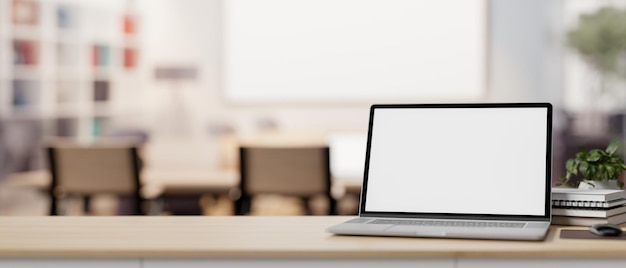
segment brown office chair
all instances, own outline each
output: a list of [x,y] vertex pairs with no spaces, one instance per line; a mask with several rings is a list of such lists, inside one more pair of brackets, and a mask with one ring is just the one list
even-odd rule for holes
[[143,199],[140,192],[141,187],[140,178],[140,162],[136,146],[128,143],[98,143],[85,145],[75,142],[64,141],[51,143],[46,146],[52,180],[49,191],[51,202],[50,215],[58,215],[57,203],[60,198],[69,195],[77,195],[85,197],[85,211],[89,211],[89,201],[91,196],[95,194],[114,194],[122,196],[131,196],[133,200],[133,214],[137,215],[142,214]]
[[240,198],[236,201],[236,215],[244,215],[250,212],[252,196],[259,194],[277,194],[301,197],[309,215],[310,211],[308,204],[309,198],[322,194],[326,196],[329,201],[329,214],[336,215],[336,201],[331,195],[331,181],[329,157],[329,150],[328,146],[316,147],[251,147],[241,146],[240,151]]

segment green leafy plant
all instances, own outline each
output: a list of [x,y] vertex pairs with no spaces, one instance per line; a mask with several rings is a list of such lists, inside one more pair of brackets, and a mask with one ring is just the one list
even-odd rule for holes
[[600,72],[604,76],[613,75],[624,78],[626,75],[624,66],[620,62],[626,50],[626,10],[612,7],[605,7],[589,14],[582,14],[579,18],[579,23],[577,27],[569,31],[567,35],[567,40],[569,45],[574,48],[582,55],[584,59]]
[[[583,149],[576,154],[575,158],[568,159],[566,162],[566,174],[564,178],[561,178],[566,185],[573,176],[580,174],[585,181],[595,187],[590,181],[603,181],[616,180],[626,168],[624,161],[620,156],[616,154],[620,144],[620,140],[613,140],[605,150],[595,149],[588,151]],[[619,180],[618,184],[620,188],[624,188],[624,183]]]

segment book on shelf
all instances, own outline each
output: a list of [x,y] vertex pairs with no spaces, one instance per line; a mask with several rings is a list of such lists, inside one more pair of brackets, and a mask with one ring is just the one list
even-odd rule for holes
[[93,95],[93,100],[97,102],[104,102],[109,100],[109,88],[110,86],[109,81],[99,80],[95,81],[94,80]]
[[13,40],[13,61],[14,65],[34,65],[38,63],[38,43],[34,41],[18,40]]
[[61,137],[74,137],[78,135],[78,119],[74,118],[57,118],[55,121],[55,135]]
[[76,13],[75,9],[73,6],[67,5],[64,4],[57,7],[56,11],[57,27],[60,29],[70,29],[75,27]]
[[12,80],[12,101],[13,107],[24,107],[33,105],[37,103],[39,98],[39,82],[34,80]]
[[590,226],[596,224],[607,223],[614,224],[618,225],[626,222],[626,213],[621,213],[623,214],[619,214],[607,217],[579,217],[569,216],[553,215],[551,223],[555,225],[571,225]]
[[108,66],[109,64],[109,59],[110,53],[109,48],[108,46],[100,45],[94,45],[92,48],[92,62],[93,66]]
[[130,35],[135,33],[136,23],[136,17],[130,14],[125,14],[123,17],[123,31],[126,35]]
[[123,59],[124,65],[127,69],[135,67],[136,63],[136,58],[137,54],[135,49],[131,48],[125,48],[124,51],[124,57]]
[[618,206],[605,209],[578,208],[568,208],[552,207],[552,215],[559,216],[587,217],[591,217],[604,218],[614,216],[619,214],[626,213],[626,205],[622,205]]
[[19,24],[34,25],[38,23],[39,13],[39,4],[37,1],[29,0],[14,0],[12,4],[13,4],[12,9],[12,18],[14,24]]
[[582,201],[608,201],[620,199],[626,199],[626,193],[622,190],[595,189],[583,189],[561,188],[552,188],[552,200],[559,200]]

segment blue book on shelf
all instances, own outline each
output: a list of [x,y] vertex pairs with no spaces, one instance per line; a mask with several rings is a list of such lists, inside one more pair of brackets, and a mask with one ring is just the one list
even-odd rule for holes
[[109,51],[109,47],[105,46],[99,46],[99,60],[100,66],[108,66],[109,64],[109,56],[110,52]]

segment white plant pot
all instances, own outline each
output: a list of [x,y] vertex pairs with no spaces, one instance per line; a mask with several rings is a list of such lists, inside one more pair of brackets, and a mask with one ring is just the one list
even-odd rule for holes
[[601,181],[586,181],[584,180],[579,183],[578,189],[615,189],[619,190],[620,189],[617,183],[617,180]]

